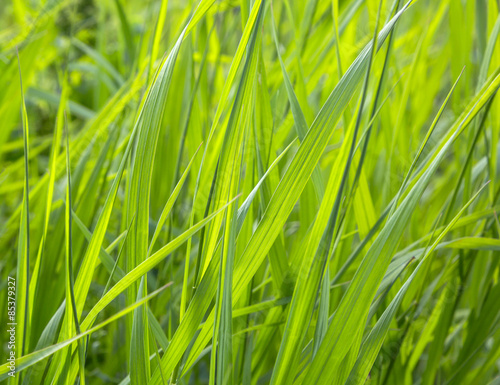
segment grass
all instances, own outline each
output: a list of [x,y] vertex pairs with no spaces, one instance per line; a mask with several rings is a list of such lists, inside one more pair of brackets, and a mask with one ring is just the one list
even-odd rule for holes
[[[14,0],[0,4],[0,224],[1,324],[6,331],[15,294],[15,345],[1,344],[0,380],[10,384],[273,384],[419,384],[423,385],[500,384],[500,183],[500,103],[495,96],[500,86],[500,3],[496,0],[346,0],[342,1],[238,0],[230,1]],[[6,359],[15,354],[15,374]]]

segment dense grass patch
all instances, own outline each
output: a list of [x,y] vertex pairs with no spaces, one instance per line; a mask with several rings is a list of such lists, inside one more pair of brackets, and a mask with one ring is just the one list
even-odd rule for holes
[[496,0],[314,0],[302,1],[284,0],[130,0],[13,0],[0,3],[0,221],[1,327],[0,379],[12,384],[305,384],[422,384],[500,384],[500,223],[496,212],[500,209],[500,101],[495,97],[500,85],[500,3]]

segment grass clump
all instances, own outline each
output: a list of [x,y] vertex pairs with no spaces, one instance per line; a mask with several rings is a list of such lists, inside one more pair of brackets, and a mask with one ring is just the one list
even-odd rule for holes
[[1,347],[0,379],[12,384],[321,384],[497,384],[500,368],[500,265],[499,106],[496,94],[500,85],[500,4],[496,1],[307,0],[169,1],[74,0],[14,1],[0,5],[0,120],[0,212],[1,224],[2,326],[15,322],[15,342]]

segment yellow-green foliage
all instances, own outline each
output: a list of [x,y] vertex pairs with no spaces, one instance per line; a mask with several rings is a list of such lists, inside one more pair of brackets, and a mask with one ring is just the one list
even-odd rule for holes
[[[423,385],[500,384],[500,223],[496,212],[500,209],[500,101],[495,97],[500,85],[500,4],[498,0],[195,0],[8,0],[0,2],[0,327],[1,331],[0,378],[10,384],[183,384],[302,385],[329,384]],[[9,328],[17,330],[12,345]]]

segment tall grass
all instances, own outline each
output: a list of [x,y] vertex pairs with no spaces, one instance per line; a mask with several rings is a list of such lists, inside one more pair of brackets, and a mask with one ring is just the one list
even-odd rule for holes
[[[1,328],[0,379],[10,384],[305,384],[448,384],[500,384],[500,183],[500,103],[495,97],[500,85],[500,3],[496,0],[335,0],[133,1],[113,0],[14,0],[0,3],[0,216]],[[8,344],[10,323],[15,323],[15,345]],[[15,320],[8,318],[15,294]],[[15,354],[15,373],[6,359]]]

